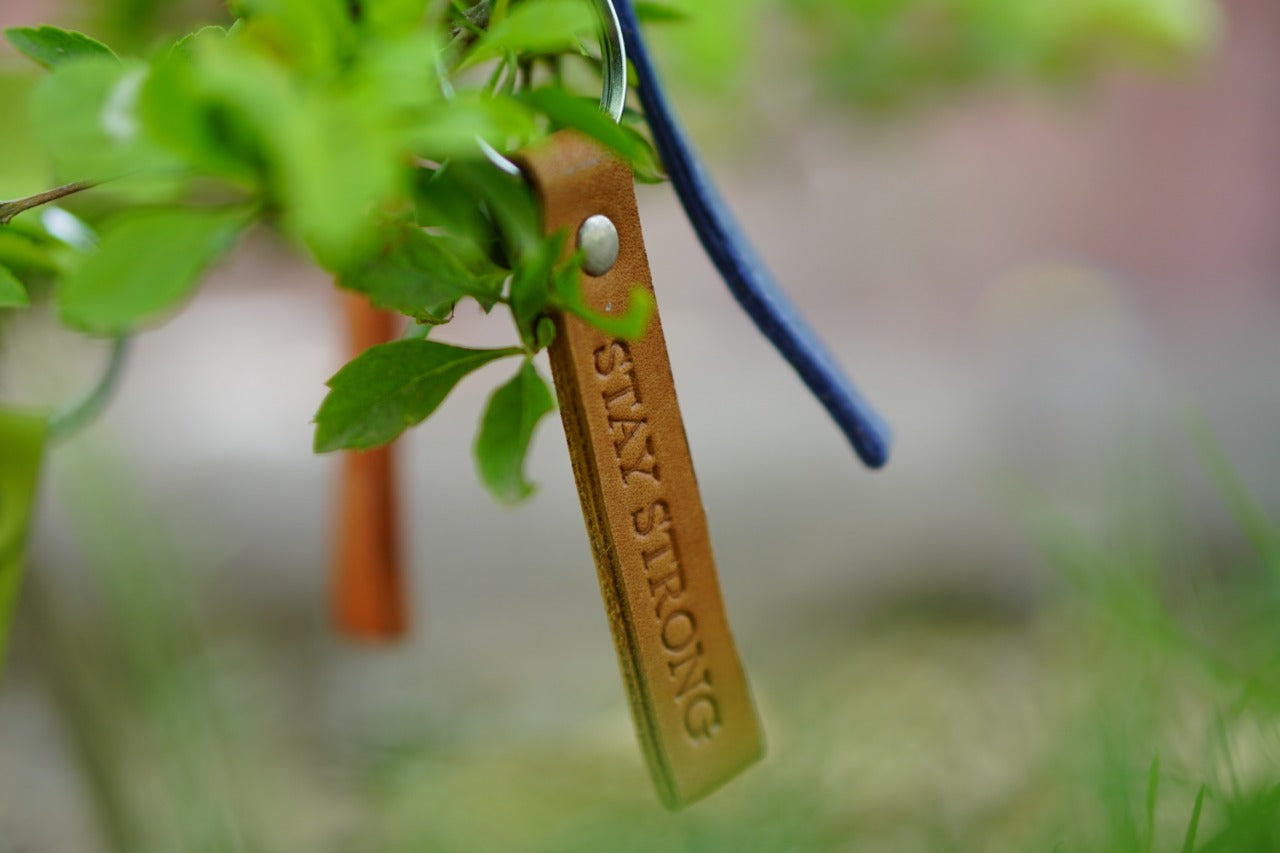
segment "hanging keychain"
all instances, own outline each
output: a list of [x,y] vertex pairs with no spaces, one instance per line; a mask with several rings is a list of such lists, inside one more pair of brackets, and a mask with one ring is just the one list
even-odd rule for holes
[[[661,800],[677,809],[712,792],[762,756],[764,739],[724,611],[707,525],[677,400],[661,323],[656,310],[644,337],[630,343],[614,338],[574,315],[558,314],[550,356],[571,458],[608,616],[640,742]],[[644,52],[631,8],[620,2],[621,21],[610,0],[597,0],[603,24],[604,111],[619,121],[627,98],[627,46],[640,73],[641,93],[659,149],[703,242],[739,301],[833,415],[867,465],[881,466],[887,457],[887,433],[755,257],[678,130]],[[653,294],[630,167],[598,144],[573,131],[561,131],[518,159],[540,202],[546,232],[572,235],[565,251],[583,253],[583,294],[592,309],[605,314],[623,311],[636,285]]]
[[[624,341],[569,311],[555,313],[550,357],[571,460],[611,630],[642,751],[662,802],[675,810],[706,796],[760,758],[764,747],[756,710],[727,622],[705,516],[677,399],[660,318],[655,312],[641,338]],[[626,1],[594,0],[602,20],[603,111],[618,122],[627,102],[628,46],[638,74],[640,96],[655,142],[692,224],[735,297],[837,422],[860,458],[872,468],[886,463],[888,432],[762,265],[716,192],[673,117],[643,46],[633,9]],[[600,144],[575,130],[562,130],[510,161],[482,140],[483,152],[502,171],[531,187],[540,206],[545,234],[562,237],[563,258],[580,254],[583,306],[601,317],[626,313],[637,287],[656,306],[630,166]],[[403,629],[388,469],[377,469],[371,457],[349,457],[348,467],[363,459],[367,469],[348,468],[349,495],[343,542],[358,554],[340,554],[340,620],[367,636],[389,636]],[[443,72],[440,77],[446,99],[454,95]]]
[[[674,809],[707,795],[761,756],[763,745],[755,709],[725,616],[706,521],[677,400],[660,319],[656,309],[643,338],[627,343],[607,335],[576,316],[559,313],[550,355],[567,440],[608,615],[640,741],[662,801]],[[583,293],[590,306],[601,313],[622,310],[636,285],[653,292],[629,166],[574,131],[562,131],[521,159],[542,204],[547,232],[570,231],[585,256]]]

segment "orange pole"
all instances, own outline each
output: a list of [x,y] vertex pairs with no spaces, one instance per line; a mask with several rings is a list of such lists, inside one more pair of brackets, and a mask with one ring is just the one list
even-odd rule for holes
[[[333,617],[339,630],[354,640],[390,641],[407,633],[407,611],[400,530],[394,447],[390,445],[375,450],[345,453],[342,478],[333,585]],[[345,309],[353,355],[358,355],[373,346],[396,338],[397,315],[373,307],[362,297],[344,293]]]

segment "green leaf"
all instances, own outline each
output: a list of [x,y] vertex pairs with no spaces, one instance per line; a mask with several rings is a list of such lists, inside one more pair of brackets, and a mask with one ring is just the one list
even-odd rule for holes
[[598,102],[578,97],[563,89],[555,87],[545,87],[520,94],[518,99],[547,116],[556,126],[574,128],[599,142],[629,162],[649,173],[660,170],[657,164],[657,156],[646,139],[633,130],[617,123],[599,108]]
[[537,329],[540,319],[551,306],[552,283],[556,263],[564,248],[565,234],[557,234],[541,242],[534,251],[527,253],[517,265],[512,278],[510,301],[513,317],[526,346],[536,345],[538,336]]
[[57,294],[60,315],[69,324],[97,334],[122,334],[168,310],[190,294],[205,271],[232,246],[236,237],[248,222],[246,212],[190,208],[140,210],[123,214],[106,224],[98,250],[84,259],[67,277]]
[[527,181],[503,172],[487,160],[475,162],[454,162],[448,167],[453,177],[473,198],[483,201],[506,246],[508,257],[518,259],[537,251],[543,240],[540,211]]
[[[348,90],[330,86],[299,86],[293,71],[239,39],[232,37],[225,40],[207,39],[199,45],[193,67],[193,86],[202,93],[221,129],[230,129],[240,155],[263,173],[262,180],[288,231],[311,249],[323,266],[334,271],[341,271],[371,249],[375,222],[368,211],[397,199],[410,171],[402,134],[381,102],[369,99],[364,89]],[[191,144],[200,144],[198,123],[193,137],[188,122],[188,130],[173,129]],[[205,146],[217,146],[217,137],[205,141]]]
[[347,0],[241,0],[236,4],[239,17],[244,19],[242,30],[239,34],[247,44],[259,52],[278,55],[289,65],[311,75],[326,75],[348,62],[355,48],[356,28],[350,16]]
[[290,145],[277,147],[274,165],[283,178],[286,223],[308,246],[328,269],[340,268],[362,252],[372,237],[369,209],[397,195],[408,170],[402,168],[400,146],[390,128],[378,122],[358,100],[340,101],[316,100],[306,104],[294,117],[295,122],[281,138],[293,140]]
[[0,309],[11,308],[23,308],[30,306],[30,299],[23,285],[8,268],[0,266]]
[[344,287],[367,295],[376,306],[394,310],[424,322],[438,321],[449,314],[453,304],[467,296],[473,297],[490,307],[500,298],[503,275],[497,272],[482,276],[466,266],[458,257],[457,240],[431,235],[417,227],[401,228],[397,240],[379,255],[341,275],[340,284]]
[[383,38],[370,42],[353,71],[352,88],[360,92],[360,98],[379,104],[380,109],[390,112],[404,112],[421,109],[433,103],[444,101],[438,66],[433,60],[441,50],[439,40],[434,32],[421,30],[394,37]]
[[630,303],[625,310],[615,314],[612,308],[606,313],[597,312],[587,304],[582,292],[581,259],[575,256],[574,261],[557,272],[553,280],[553,302],[560,308],[578,316],[596,328],[610,335],[629,341],[637,340],[643,336],[656,309],[654,298],[647,289],[637,285],[631,290]]
[[549,348],[554,341],[557,333],[554,321],[549,317],[544,316],[539,319],[535,331],[535,348],[539,351]]
[[[165,57],[156,63],[145,83],[140,96],[139,113],[149,137],[203,175],[249,184],[257,177],[263,156],[261,143],[235,106],[236,98],[222,98],[198,72],[196,58],[204,44],[225,42],[225,35],[216,28],[207,27],[183,40]],[[261,97],[266,85],[262,77],[258,78],[263,84],[251,92],[245,90],[239,97]]]
[[361,24],[368,29],[381,35],[402,33],[420,26],[429,5],[429,0],[363,0],[359,0],[360,15]]
[[556,408],[551,391],[530,360],[526,360],[518,374],[508,383],[499,388],[490,398],[474,448],[474,455],[481,480],[500,503],[513,504],[529,497],[536,488],[525,479],[524,465],[534,431],[541,419]]
[[116,59],[114,52],[105,45],[86,35],[49,26],[43,26],[38,28],[19,27],[7,29],[5,35],[13,46],[24,55],[46,68],[51,69],[78,60],[100,58]]
[[675,5],[647,0],[641,0],[633,4],[635,13],[641,23],[662,23],[683,22],[690,19],[690,13],[684,9]]
[[139,111],[139,100],[150,70],[144,63],[95,58],[57,67],[37,88],[32,99],[33,116],[41,143],[64,181],[91,180],[99,181],[142,173],[171,172],[181,167],[182,162],[156,145],[145,131]]
[[56,244],[18,232],[16,226],[23,220],[18,220],[7,228],[0,228],[0,264],[11,269],[18,269],[24,272],[55,273],[61,271],[64,250]]
[[25,546],[47,434],[47,421],[41,417],[0,410],[0,665],[2,665],[14,609],[20,588],[25,554]]
[[206,25],[184,36],[174,43],[170,51],[170,55],[177,54],[191,54],[198,44],[206,39],[214,39],[225,40],[229,31],[224,27],[217,25]]
[[433,330],[437,328],[439,324],[428,322],[423,323],[415,322],[409,324],[401,336],[401,340],[425,340],[429,337]]
[[459,66],[464,68],[511,53],[530,54],[542,54],[575,51],[580,40],[591,36],[597,25],[596,14],[589,5],[581,0],[526,0],[513,8],[503,19],[492,26],[475,44]]
[[516,150],[538,136],[534,113],[518,99],[503,95],[489,96],[474,92],[465,92],[448,101],[442,101],[422,110],[411,131],[411,143],[415,151],[429,159],[440,161],[456,158],[476,160],[484,156],[476,140],[484,140],[500,150]]
[[390,442],[409,427],[421,422],[433,413],[462,378],[494,360],[522,354],[521,349],[471,350],[430,341],[402,340],[371,348],[345,367],[329,381],[330,391],[316,417],[315,451],[321,453],[347,449],[370,449]]
[[500,236],[491,220],[486,216],[480,200],[459,180],[453,163],[434,171],[420,170],[415,176],[414,196],[417,223],[446,233],[468,244],[479,259],[489,259]]

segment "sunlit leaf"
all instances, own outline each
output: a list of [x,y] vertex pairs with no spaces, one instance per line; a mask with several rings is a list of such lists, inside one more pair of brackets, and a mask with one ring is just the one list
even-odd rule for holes
[[618,307],[618,312],[603,313],[595,310],[588,305],[582,293],[582,273],[579,261],[563,267],[553,278],[554,302],[564,310],[576,315],[594,327],[615,337],[630,341],[637,340],[645,334],[656,307],[652,294],[646,289],[638,285],[631,290],[629,305]]
[[455,240],[429,234],[419,228],[410,226],[397,228],[394,233],[393,242],[376,255],[342,274],[340,281],[343,287],[365,294],[377,306],[394,310],[424,322],[437,321],[448,314],[453,304],[465,297],[474,297],[491,306],[498,297],[504,274],[495,271],[483,276],[468,268],[458,257]]
[[512,278],[510,301],[513,317],[525,343],[530,346],[536,342],[538,322],[550,305],[555,266],[562,252],[565,237],[557,235],[538,244],[537,249],[526,254],[517,265]]
[[32,103],[33,115],[42,145],[53,161],[62,181],[94,180],[98,181],[149,174],[158,175],[181,167],[181,161],[158,146],[147,136],[139,110],[140,97],[149,73],[147,65],[135,61],[121,62],[108,58],[94,58],[59,66],[36,89]]
[[474,448],[474,454],[480,478],[499,502],[511,504],[529,497],[535,490],[524,475],[525,461],[534,431],[541,419],[555,409],[554,397],[531,361],[526,360],[518,374],[508,383],[497,390],[490,398]]
[[515,7],[500,21],[495,24],[478,40],[460,65],[464,68],[511,53],[542,54],[574,50],[580,40],[591,37],[598,25],[596,14],[589,4],[580,0],[526,0]]
[[188,208],[138,210],[122,214],[104,227],[100,247],[69,274],[56,294],[60,314],[66,323],[99,334],[121,334],[173,308],[195,289],[203,273],[230,248],[248,220],[245,212]]
[[519,148],[536,137],[538,132],[533,113],[521,100],[504,96],[484,96],[477,93],[460,94],[450,101],[433,104],[418,116],[408,134],[415,152],[432,160],[463,159],[479,159],[484,155],[478,140],[483,140],[500,150]]
[[350,59],[355,50],[357,34],[355,21],[351,19],[347,0],[237,0],[235,7],[243,22],[236,36],[257,52],[274,55],[305,72],[316,74],[328,73]]
[[8,268],[0,266],[0,309],[26,307],[30,305],[30,299],[24,286]]
[[561,88],[546,87],[523,93],[519,99],[549,117],[556,126],[574,128],[591,137],[618,154],[628,162],[644,164],[651,170],[656,162],[656,156],[646,140],[634,131],[619,124],[601,110],[597,102],[575,96]]
[[6,29],[5,35],[13,46],[27,57],[49,69],[84,59],[116,59],[115,54],[109,47],[86,35],[49,26],[42,26],[37,28],[23,27]]

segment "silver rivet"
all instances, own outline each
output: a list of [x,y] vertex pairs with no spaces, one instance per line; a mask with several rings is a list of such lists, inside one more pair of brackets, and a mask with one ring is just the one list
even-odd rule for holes
[[601,276],[609,272],[617,262],[620,246],[619,236],[615,226],[609,218],[603,215],[594,215],[585,220],[578,232],[578,248],[584,252],[583,270],[589,275],[596,277]]

